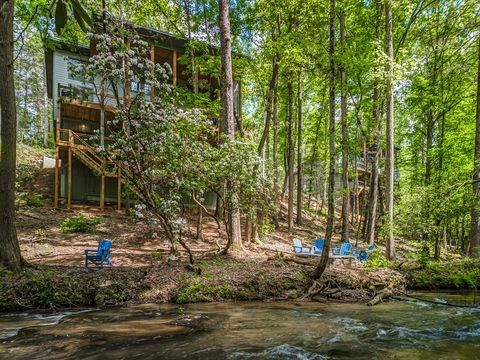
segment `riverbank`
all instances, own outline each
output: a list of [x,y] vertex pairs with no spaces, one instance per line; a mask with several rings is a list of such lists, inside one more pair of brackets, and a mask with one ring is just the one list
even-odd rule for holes
[[[312,268],[285,261],[279,258],[262,261],[240,260],[228,257],[217,257],[209,259],[201,260],[197,263],[198,271],[193,273],[182,262],[170,265],[164,264],[143,267],[103,269],[103,270],[41,265],[27,267],[21,274],[13,274],[3,271],[0,277],[0,311],[13,311],[26,309],[114,305],[130,303],[186,303],[237,300],[291,300],[300,298],[305,292],[309,282],[309,272]],[[378,289],[388,286],[399,288],[404,286],[403,278],[396,271],[384,269],[373,270],[358,268],[350,269],[332,266],[320,282],[322,290],[314,299],[318,301],[329,301],[368,302]]]
[[471,258],[467,258],[462,260],[457,260],[446,262],[430,262],[421,267],[417,264],[412,267],[407,267],[403,271],[409,288],[415,290],[439,290],[476,289],[480,284],[480,259]]
[[[303,226],[297,226],[289,234],[286,222],[286,204],[282,202],[278,228],[269,227],[257,242],[244,241],[244,252],[219,257],[219,250],[226,246],[226,233],[209,217],[203,217],[201,237],[197,233],[197,215],[189,214],[184,237],[196,260],[195,271],[187,268],[187,253],[181,250],[175,263],[166,264],[170,244],[156,225],[134,217],[107,204],[105,211],[100,211],[97,204],[74,204],[72,209],[53,209],[49,183],[52,179],[51,169],[40,169],[37,156],[27,160],[19,174],[19,194],[17,203],[17,229],[22,255],[28,264],[22,273],[17,275],[0,270],[0,312],[26,309],[114,305],[129,303],[185,303],[239,300],[267,300],[300,299],[307,291],[311,272],[318,261],[318,257],[293,257],[291,239],[296,236],[306,245],[312,245],[315,238],[324,236],[326,219],[321,211],[305,212]],[[321,302],[336,301],[366,303],[385,288],[394,293],[403,291],[407,288],[428,290],[472,288],[480,282],[479,262],[462,261],[458,266],[460,254],[446,252],[448,263],[424,262],[421,269],[418,257],[421,247],[420,243],[398,238],[396,245],[399,262],[390,264],[383,256],[384,250],[381,243],[377,244],[379,250],[371,254],[371,260],[366,266],[355,261],[344,263],[334,261],[315,288],[313,299]],[[113,242],[111,257],[115,267],[102,270],[84,269],[84,249],[95,249],[103,238]],[[62,231],[63,222],[78,222],[79,217],[95,219],[95,226],[87,232]],[[341,241],[338,228],[333,235],[333,244],[338,246]],[[352,243],[356,235],[352,224]],[[293,259],[300,259],[304,264],[294,263]]]

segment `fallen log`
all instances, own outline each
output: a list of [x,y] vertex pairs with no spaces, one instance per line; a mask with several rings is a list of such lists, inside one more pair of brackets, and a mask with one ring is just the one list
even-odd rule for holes
[[373,306],[394,295],[391,289],[387,288],[385,288],[377,293],[374,297],[374,298],[367,302],[367,306]]
[[311,266],[316,266],[317,264],[317,262],[315,261],[311,261],[303,260],[299,258],[286,257],[282,259],[287,262],[291,262],[302,265]]

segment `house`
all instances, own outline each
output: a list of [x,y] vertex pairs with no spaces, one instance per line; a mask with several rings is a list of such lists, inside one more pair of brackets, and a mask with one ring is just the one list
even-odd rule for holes
[[[108,161],[97,153],[95,144],[89,142],[90,137],[100,126],[101,108],[97,98],[93,94],[92,85],[84,82],[79,76],[69,72],[69,64],[87,60],[94,52],[95,45],[85,46],[71,46],[54,39],[55,48],[46,50],[48,97],[53,100],[53,117],[55,145],[55,173],[54,206],[58,207],[62,199],[66,200],[67,208],[71,207],[72,201],[83,202],[98,202],[102,211],[107,203],[116,204],[119,210],[122,204],[122,191],[123,181],[120,168],[114,163]],[[184,87],[193,92],[191,77],[186,66],[178,59],[186,52],[188,40],[166,32],[146,27],[131,25],[134,29],[151,47],[151,60],[160,64],[168,63],[172,70],[171,83],[175,86]],[[218,79],[199,73],[192,75],[204,85],[198,91],[207,92],[213,99],[218,96]],[[241,118],[241,83],[234,80],[234,108],[237,119]],[[115,107],[112,94],[107,92],[103,114],[107,122],[114,117]],[[139,84],[132,83],[130,89],[132,93],[138,90]],[[206,47],[213,52],[219,52],[215,47]],[[152,90],[150,100],[155,98]]]

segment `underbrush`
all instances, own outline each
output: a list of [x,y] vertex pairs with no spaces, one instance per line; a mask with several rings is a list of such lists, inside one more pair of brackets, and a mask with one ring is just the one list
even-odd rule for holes
[[385,268],[390,267],[391,263],[385,256],[383,252],[379,249],[375,249],[375,250],[370,251],[368,256],[369,256],[367,261],[365,267],[372,269],[377,268]]
[[28,192],[30,193],[23,194],[17,197],[16,201],[16,205],[19,206],[25,206],[31,208],[37,208],[42,206],[43,205],[43,201],[41,197],[37,194],[32,192]]
[[95,233],[97,229],[96,230],[97,225],[101,224],[103,222],[103,218],[94,216],[92,217],[86,217],[82,214],[79,214],[78,216],[66,218],[61,224],[60,227],[61,232],[65,234],[76,233]]
[[480,259],[467,259],[447,263],[437,262],[428,262],[423,269],[412,270],[408,275],[409,288],[422,290],[449,289],[472,289],[477,287],[480,283]]

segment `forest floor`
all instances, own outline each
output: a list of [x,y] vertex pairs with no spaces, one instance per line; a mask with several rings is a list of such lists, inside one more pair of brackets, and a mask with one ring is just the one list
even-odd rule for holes
[[[280,218],[280,226],[254,243],[244,243],[244,251],[221,256],[218,251],[226,246],[226,235],[223,229],[219,229],[213,219],[203,218],[203,240],[196,240],[196,216],[192,214],[184,238],[196,258],[196,272],[189,271],[186,251],[181,251],[181,256],[172,264],[166,263],[170,245],[156,225],[148,224],[108,205],[102,213],[98,208],[98,204],[74,205],[72,209],[54,209],[52,205],[52,169],[41,169],[39,163],[40,155],[34,151],[23,151],[18,182],[19,200],[32,194],[41,199],[35,206],[28,206],[20,200],[17,207],[17,231],[23,258],[28,264],[23,274],[17,276],[1,271],[0,309],[7,310],[41,307],[78,306],[112,304],[127,302],[187,302],[223,300],[298,299],[304,295],[310,283],[310,274],[319,260],[318,256],[296,257],[292,254],[291,239],[298,236],[306,245],[312,245],[315,237],[325,237],[325,216],[304,212],[304,225],[295,227],[293,234],[287,232],[284,210]],[[382,263],[366,265],[353,260],[335,260],[318,284],[315,299],[319,301],[335,300],[367,302],[380,290],[387,288],[403,291],[406,286],[406,276],[391,266]],[[113,243],[111,257],[114,267],[102,270],[86,269],[84,263],[84,249],[95,249],[101,239],[110,239]],[[102,217],[103,221],[94,233],[81,233],[65,234],[60,231],[62,220],[79,214]],[[415,242],[398,241],[397,246],[400,266],[415,270],[411,265],[419,249]],[[419,272],[417,284],[430,275]],[[334,244],[341,243],[337,228],[333,240]],[[380,242],[379,251],[384,251]]]

